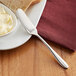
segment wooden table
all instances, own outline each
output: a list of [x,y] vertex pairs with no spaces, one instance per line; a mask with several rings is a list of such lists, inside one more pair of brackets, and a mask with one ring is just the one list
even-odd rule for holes
[[72,51],[62,47],[56,44],[49,41],[47,41],[60,56],[68,63],[70,67],[68,68],[70,69],[63,69],[56,61],[46,46],[37,38],[36,37],[32,37],[29,41],[20,47],[12,50],[6,51],[4,51],[0,52],[0,76],[75,76],[76,74],[76,52],[72,52]]

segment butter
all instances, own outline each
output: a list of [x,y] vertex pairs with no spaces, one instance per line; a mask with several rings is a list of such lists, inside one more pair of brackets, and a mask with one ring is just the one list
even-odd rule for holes
[[9,32],[13,29],[13,19],[11,15],[7,13],[3,7],[0,7],[0,36],[5,34]]

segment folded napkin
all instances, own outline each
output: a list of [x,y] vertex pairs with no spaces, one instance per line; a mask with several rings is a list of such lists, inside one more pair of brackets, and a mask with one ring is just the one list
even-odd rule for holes
[[37,28],[40,35],[47,39],[51,41],[53,41],[66,47],[72,50],[76,50],[76,1],[74,0],[48,0],[44,11],[40,21]]

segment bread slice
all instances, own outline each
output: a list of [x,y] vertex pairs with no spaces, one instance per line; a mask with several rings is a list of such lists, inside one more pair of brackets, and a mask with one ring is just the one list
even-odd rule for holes
[[26,10],[34,0],[0,0],[0,1],[11,9],[15,12],[18,8],[23,8],[21,9]]
[[34,0],[31,5],[33,5],[40,2],[42,0]]
[[8,7],[15,12],[18,8],[22,8],[25,12],[27,8],[32,4],[34,4],[40,1],[41,0],[0,0],[0,1]]

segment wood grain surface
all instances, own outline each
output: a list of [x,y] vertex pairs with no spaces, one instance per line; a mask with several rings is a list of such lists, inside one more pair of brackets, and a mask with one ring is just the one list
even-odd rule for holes
[[56,61],[48,49],[38,38],[34,37],[32,37],[28,42],[21,46],[15,49],[6,51],[0,51],[0,76],[75,76],[76,74],[76,52],[74,52],[65,48],[63,48],[63,47],[49,41],[47,41],[60,56],[69,64],[69,69],[63,69]]

